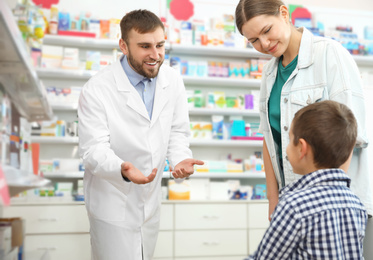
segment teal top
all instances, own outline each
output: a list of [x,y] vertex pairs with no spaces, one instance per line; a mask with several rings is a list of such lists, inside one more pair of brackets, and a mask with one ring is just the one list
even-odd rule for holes
[[[277,74],[275,82],[271,91],[269,101],[268,103],[269,119],[270,124],[274,141],[275,141],[279,148],[279,152],[280,162],[282,162],[282,157],[283,159],[281,146],[282,145],[281,138],[281,109],[280,105],[282,88],[296,67],[297,66],[298,56],[296,56],[285,68],[282,64],[283,56],[281,56],[279,60]],[[280,171],[282,174],[281,178],[283,179],[283,173],[282,168]]]

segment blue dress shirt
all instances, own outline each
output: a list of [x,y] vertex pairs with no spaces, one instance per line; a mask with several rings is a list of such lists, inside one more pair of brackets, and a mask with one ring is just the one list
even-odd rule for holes
[[136,89],[140,96],[143,101],[148,113],[150,120],[152,117],[152,113],[154,101],[155,92],[156,84],[156,77],[154,78],[147,78],[139,74],[135,71],[133,69],[129,64],[127,58],[128,57],[124,55],[121,60],[121,63],[124,70],[130,82],[134,87]]

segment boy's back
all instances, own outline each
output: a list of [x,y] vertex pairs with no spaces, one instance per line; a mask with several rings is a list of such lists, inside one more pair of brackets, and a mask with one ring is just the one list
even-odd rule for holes
[[295,173],[303,175],[299,180],[286,186],[280,190],[280,200],[273,214],[271,223],[261,242],[257,251],[251,258],[264,260],[313,259],[323,259],[354,260],[363,259],[363,243],[367,219],[367,212],[358,197],[349,189],[351,180],[345,172],[348,168],[351,158],[353,148],[356,144],[357,130],[357,122],[351,110],[345,105],[329,100],[308,105],[295,113],[289,132],[290,141],[287,147],[285,159],[289,161]]
[[296,182],[287,186],[281,190],[280,199],[275,211],[270,225],[261,242],[257,252],[253,257],[256,259],[363,259],[362,245],[367,217],[364,207],[356,195],[351,192],[349,188],[350,179],[342,169],[327,169],[317,171],[304,176]]

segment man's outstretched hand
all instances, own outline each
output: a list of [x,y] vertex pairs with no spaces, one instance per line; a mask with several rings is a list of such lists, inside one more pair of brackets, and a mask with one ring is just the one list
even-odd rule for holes
[[152,170],[151,174],[146,177],[146,176],[131,163],[129,162],[123,162],[121,165],[121,172],[122,176],[126,178],[132,182],[138,184],[145,184],[153,181],[156,175],[157,171],[156,167]]
[[194,171],[194,165],[203,165],[204,163],[203,161],[190,158],[191,159],[186,159],[177,164],[172,172],[172,174],[174,177],[175,178],[185,178],[190,176]]

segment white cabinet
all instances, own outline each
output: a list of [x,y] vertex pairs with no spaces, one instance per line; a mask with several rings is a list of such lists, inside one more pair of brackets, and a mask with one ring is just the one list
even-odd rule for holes
[[241,256],[241,260],[247,253],[247,203],[223,202],[218,203],[200,202],[192,202],[188,203],[175,203],[175,258],[182,257],[198,257],[231,256],[229,257]]
[[76,259],[83,260],[91,260],[90,247],[90,239],[89,234],[85,233],[83,234],[51,234],[47,235],[43,234],[35,235],[27,235],[25,241],[25,248],[24,248],[26,259],[28,255],[32,255],[36,254],[41,251],[43,252],[48,251],[51,259],[56,260]]
[[251,203],[253,204],[248,204],[248,240],[248,253],[250,254],[254,253],[258,246],[265,232],[269,225],[268,214],[268,206],[267,204],[263,204]]
[[173,257],[174,240],[173,237],[174,233],[172,230],[168,231],[166,231],[160,230],[159,233],[157,242],[154,254],[154,259],[160,260],[163,259],[172,259]]
[[39,254],[48,251],[51,259],[55,260],[76,259],[89,260],[91,255],[89,231],[89,223],[85,206],[81,203],[51,203],[36,202],[32,203],[17,203],[9,207],[4,208],[4,217],[20,217],[25,220],[25,233],[26,235],[24,244],[25,260],[29,256]]
[[219,256],[242,256],[241,260],[247,253],[247,238],[246,229],[241,230],[203,230],[183,231],[175,230],[175,258],[182,257]]
[[245,204],[228,203],[211,204],[207,201],[206,203],[178,204],[175,205],[175,230],[198,230],[203,229],[207,230],[214,229],[247,229],[247,209]]
[[25,221],[26,227],[25,225],[26,234],[38,234],[73,233],[77,232],[81,233],[85,233],[89,232],[89,224],[87,221],[87,213],[84,205],[50,205],[30,205],[14,206],[4,209],[4,217],[21,216]]
[[[200,202],[186,201],[164,201],[161,206],[160,230],[154,255],[154,260],[177,260],[181,259],[206,260],[214,259],[223,260],[242,260],[249,253],[251,246],[255,250],[259,243],[267,221],[262,219],[260,215],[267,211],[267,201],[259,201],[226,202],[220,201]],[[84,204],[75,202],[51,202],[13,202],[12,206],[4,208],[4,217],[20,217],[25,219],[25,256],[37,255],[47,251],[53,260],[77,259],[90,259],[91,253],[89,231],[89,222]]]
[[174,241],[174,205],[166,203],[161,205],[161,215],[159,233],[157,242],[154,254],[154,259],[161,260],[172,259],[173,255]]

